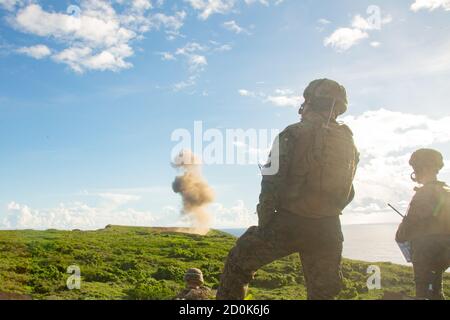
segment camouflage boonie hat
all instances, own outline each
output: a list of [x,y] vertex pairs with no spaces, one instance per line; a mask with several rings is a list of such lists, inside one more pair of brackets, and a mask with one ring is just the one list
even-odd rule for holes
[[305,101],[309,102],[313,108],[319,111],[328,111],[334,108],[337,116],[341,115],[346,112],[348,107],[347,94],[345,88],[341,85],[335,81],[328,79],[319,79],[311,82],[305,90],[304,95]]
[[204,282],[203,275],[201,270],[196,268],[190,268],[192,269],[188,269],[185,274],[184,279],[187,282],[198,282],[202,283]]
[[413,153],[410,159],[409,164],[414,168],[423,168],[428,167],[437,169],[439,172],[444,166],[444,161],[443,157],[441,153],[433,149],[420,149]]

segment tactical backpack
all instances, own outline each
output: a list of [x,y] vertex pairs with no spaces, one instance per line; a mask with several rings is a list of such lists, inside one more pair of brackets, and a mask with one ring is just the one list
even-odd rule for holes
[[351,196],[353,181],[359,159],[359,155],[354,143],[352,131],[346,125],[335,122],[327,124],[321,124],[314,127],[310,136],[312,142],[299,159],[294,159],[291,179],[292,183],[288,188],[283,196],[282,207],[300,215],[315,218],[340,215],[348,203]]
[[431,202],[434,200],[432,198],[423,200],[430,202],[434,204],[433,209],[428,218],[421,222],[421,231],[425,235],[442,235],[440,234],[450,235],[450,188],[444,184],[439,183],[434,185],[434,191],[436,195],[435,203]]
[[442,191],[442,197],[438,205],[438,206],[433,214],[437,219],[441,228],[441,232],[444,234],[450,235],[450,189],[446,184]]

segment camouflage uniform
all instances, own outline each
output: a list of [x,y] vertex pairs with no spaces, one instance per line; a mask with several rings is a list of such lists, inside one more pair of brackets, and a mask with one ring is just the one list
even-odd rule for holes
[[[315,128],[322,125],[326,122],[336,124],[336,120],[319,114],[311,113],[301,119],[302,121],[287,128],[278,136],[279,162],[279,169],[276,175],[264,175],[262,181],[260,199],[257,209],[259,220],[259,226],[250,228],[237,242],[227,259],[217,294],[217,299],[224,300],[239,300],[245,298],[248,285],[257,270],[263,266],[273,261],[295,253],[299,253],[303,267],[307,288],[308,299],[315,300],[327,300],[335,298],[341,290],[342,280],[340,268],[343,238],[339,216],[344,208],[354,197],[353,187],[342,205],[333,206],[329,211],[321,213],[301,210],[296,201],[302,198],[302,187],[308,168],[303,166],[297,160],[307,155],[311,147]],[[323,83],[324,79],[318,82]]]
[[417,297],[436,300],[445,299],[442,289],[442,278],[445,271],[450,265],[450,190],[446,184],[438,181],[434,181],[426,184],[420,188],[416,188],[416,193],[411,202],[407,215],[399,228],[396,238],[397,242],[403,242],[410,241],[411,245]]
[[340,269],[343,236],[340,227],[340,222],[338,217],[319,219],[305,218],[281,211],[276,214],[270,224],[266,227],[252,227],[239,239],[229,255],[222,276],[217,298],[225,300],[241,300],[245,298],[247,286],[252,279],[256,271],[263,266],[273,261],[295,253],[300,253],[307,287],[308,299],[315,300],[327,300],[332,299],[340,292],[342,279]]
[[443,274],[450,265],[450,236],[429,236],[412,241],[412,257],[416,287],[416,296],[419,298],[423,298],[433,300],[446,300],[442,289],[443,283]]
[[211,299],[212,294],[210,289],[206,287],[202,286],[195,288],[187,288],[180,292],[175,299],[178,300],[207,300]]
[[208,287],[203,286],[204,282],[202,271],[196,268],[190,268],[186,273],[184,279],[186,283],[186,288],[175,297],[175,300],[207,300],[211,299],[212,295],[211,291]]

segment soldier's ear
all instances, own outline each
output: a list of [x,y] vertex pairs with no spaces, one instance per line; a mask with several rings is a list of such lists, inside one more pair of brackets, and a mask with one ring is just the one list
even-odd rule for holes
[[306,99],[305,100],[301,105],[298,113],[301,115],[305,114],[304,113],[308,108],[308,103]]
[[302,114],[304,110],[304,104],[301,104],[299,109],[298,112],[299,115],[303,115]]

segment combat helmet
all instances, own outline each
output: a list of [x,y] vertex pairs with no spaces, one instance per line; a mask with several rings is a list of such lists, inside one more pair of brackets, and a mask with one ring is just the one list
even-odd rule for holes
[[[308,102],[314,110],[321,112],[322,111],[328,111],[333,110],[337,116],[344,114],[347,110],[348,106],[347,95],[345,88],[341,85],[335,81],[328,79],[319,79],[313,81],[308,85],[303,94],[306,102]],[[300,111],[300,114],[303,110],[303,107]]]
[[409,163],[414,169],[429,168],[435,169],[438,173],[444,166],[444,161],[443,157],[441,153],[433,149],[419,149],[413,153],[410,159]]
[[201,270],[196,268],[191,268],[186,271],[184,278],[185,282],[190,283],[196,283],[203,284],[204,282],[203,274]]

